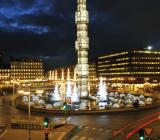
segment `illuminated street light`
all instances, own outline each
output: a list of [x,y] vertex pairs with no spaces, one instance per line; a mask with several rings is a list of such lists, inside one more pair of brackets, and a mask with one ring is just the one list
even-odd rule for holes
[[152,46],[148,46],[147,48],[148,50],[152,50],[154,48]]
[[23,90],[19,90],[18,93],[23,94],[25,92]]
[[41,94],[45,91],[41,90],[36,90],[37,95],[38,94]]

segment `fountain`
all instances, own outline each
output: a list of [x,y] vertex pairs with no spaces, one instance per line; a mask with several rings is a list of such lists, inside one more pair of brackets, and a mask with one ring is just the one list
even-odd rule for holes
[[66,98],[70,98],[72,93],[71,86],[71,82],[69,81],[67,81],[66,92]]
[[79,98],[78,91],[76,83],[74,83],[73,94],[72,92],[71,101],[72,103],[79,102]]
[[58,79],[57,74],[57,70],[55,70],[54,80],[57,81],[58,80],[57,77]]
[[72,91],[71,87],[70,76],[70,72],[68,68],[67,80],[66,91],[66,98],[71,98]]
[[60,96],[58,85],[56,83],[55,87],[54,92],[52,95],[52,100],[55,101],[60,101],[61,99],[61,94]]
[[101,77],[100,79],[99,88],[97,93],[97,97],[98,105],[100,109],[105,109],[106,106],[108,106],[107,101],[107,97],[108,93],[107,93],[105,81],[104,83]]
[[76,68],[74,68],[74,76],[73,81],[76,82],[77,81]]
[[62,69],[61,81],[64,81],[64,69]]

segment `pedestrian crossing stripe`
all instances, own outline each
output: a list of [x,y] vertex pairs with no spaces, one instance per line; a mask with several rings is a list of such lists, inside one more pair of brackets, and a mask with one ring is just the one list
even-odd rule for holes
[[107,129],[109,130],[106,130],[106,132],[110,132],[112,130]]
[[153,130],[152,128],[145,128],[145,131],[148,136],[151,135],[151,134]]
[[87,137],[82,137],[78,140],[83,140],[87,139]]

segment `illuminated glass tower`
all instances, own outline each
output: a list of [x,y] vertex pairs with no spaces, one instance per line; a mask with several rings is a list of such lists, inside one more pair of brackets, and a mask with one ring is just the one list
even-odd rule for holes
[[89,44],[88,29],[89,17],[86,4],[86,0],[77,0],[77,11],[75,16],[77,28],[77,41],[76,39],[75,45],[78,57],[77,68],[78,79],[79,85],[79,90],[80,96],[81,98],[88,97],[88,74],[89,76],[88,67],[88,56]]

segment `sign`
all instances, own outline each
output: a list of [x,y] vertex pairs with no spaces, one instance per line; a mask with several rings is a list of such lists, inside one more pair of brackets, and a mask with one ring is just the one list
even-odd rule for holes
[[144,129],[146,134],[147,135],[149,135],[147,136],[151,135],[152,131],[153,133],[153,129],[151,128],[146,128]]
[[50,132],[49,128],[44,128],[44,132],[45,134],[49,134],[49,130]]

